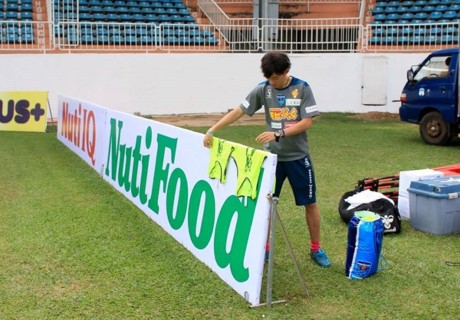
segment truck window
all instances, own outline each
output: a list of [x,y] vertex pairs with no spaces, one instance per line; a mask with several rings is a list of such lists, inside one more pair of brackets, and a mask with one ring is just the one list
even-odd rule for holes
[[423,65],[421,67],[417,73],[414,78],[415,81],[418,81],[424,78],[443,78],[447,77],[449,73],[448,73],[450,61],[450,56],[437,56],[433,57],[429,60]]

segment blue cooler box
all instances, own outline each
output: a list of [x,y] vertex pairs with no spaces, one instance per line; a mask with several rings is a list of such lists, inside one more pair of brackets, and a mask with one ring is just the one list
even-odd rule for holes
[[410,223],[412,227],[418,230],[434,234],[443,234],[460,233],[460,175],[456,176],[444,177],[429,180],[412,181],[408,190],[409,194],[410,216]]

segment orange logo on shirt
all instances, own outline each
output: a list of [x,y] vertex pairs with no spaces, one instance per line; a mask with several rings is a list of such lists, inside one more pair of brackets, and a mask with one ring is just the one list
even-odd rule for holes
[[292,109],[286,108],[270,108],[270,111],[269,109],[271,119],[275,121],[286,120],[293,120],[297,119],[298,116],[297,109],[293,108]]
[[296,99],[298,95],[299,91],[298,93],[298,89],[293,89],[295,90],[292,90],[291,94],[294,99]]

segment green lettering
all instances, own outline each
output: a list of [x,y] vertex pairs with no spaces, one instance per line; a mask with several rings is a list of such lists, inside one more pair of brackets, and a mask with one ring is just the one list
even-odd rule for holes
[[[172,173],[168,184],[166,202],[166,208],[168,220],[171,227],[176,230],[180,229],[184,222],[187,210],[188,200],[188,189],[187,180],[184,171],[180,169],[175,169]],[[175,215],[174,212],[174,207],[175,203],[177,205]],[[176,197],[177,191],[178,191],[178,200],[176,201]],[[176,189],[179,183],[179,190]]]
[[[118,121],[118,138],[116,130],[117,128],[116,123],[116,119],[112,118],[110,120],[110,129],[109,148],[107,160],[105,170],[105,175],[108,176],[110,175],[110,167],[111,169],[111,176],[112,180],[116,181],[117,165],[118,165],[119,147],[121,132],[123,125],[123,121]],[[111,167],[110,165],[111,162]]]
[[171,162],[174,164],[177,145],[177,140],[160,134],[157,134],[157,140],[158,144],[154,174],[153,180],[149,202],[148,203],[148,207],[156,213],[159,214],[159,208],[158,199],[160,191],[166,192],[167,180],[169,173],[169,164],[164,165],[165,151],[167,148],[171,150]]
[[[192,242],[197,249],[203,249],[208,245],[211,239],[214,227],[215,217],[215,197],[210,185],[205,180],[199,180],[191,192],[188,214],[188,222],[189,234]],[[198,218],[201,201],[204,195],[204,208],[203,208],[201,225],[198,224]]]

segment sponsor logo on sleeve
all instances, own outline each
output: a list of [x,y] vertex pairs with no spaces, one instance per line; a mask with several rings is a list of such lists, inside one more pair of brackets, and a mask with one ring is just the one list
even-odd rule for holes
[[311,113],[318,112],[318,109],[316,105],[313,105],[315,106],[305,107],[305,112],[307,113]]
[[249,103],[246,99],[242,101],[241,105],[246,109],[248,108],[250,104]]

